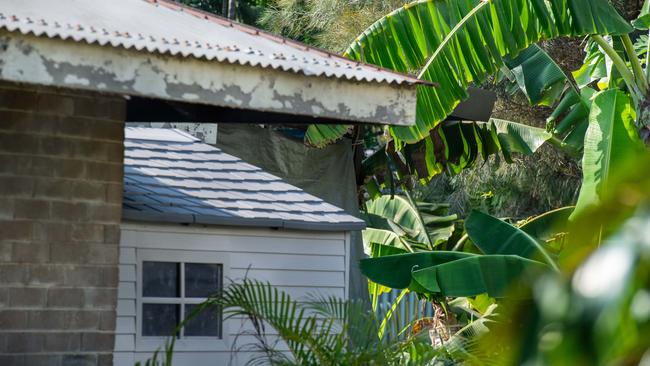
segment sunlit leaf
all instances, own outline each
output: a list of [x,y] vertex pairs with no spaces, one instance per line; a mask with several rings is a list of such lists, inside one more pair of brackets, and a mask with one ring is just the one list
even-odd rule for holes
[[583,181],[573,217],[589,206],[598,204],[602,195],[606,194],[609,189],[609,182],[612,177],[621,173],[620,169],[624,162],[639,153],[643,148],[635,126],[636,112],[630,96],[618,90],[608,90],[597,95],[593,101],[589,118],[589,125],[585,136],[584,147],[584,155],[582,163],[583,173]]
[[434,88],[423,86],[418,87],[417,116],[416,126],[410,127],[391,127],[391,135],[400,140],[413,143],[427,137],[431,129],[446,118],[460,101],[468,98],[467,89],[470,83],[484,81],[487,76],[495,74],[504,63],[504,55],[515,56],[534,42],[563,35],[572,36],[582,36],[590,34],[628,34],[633,28],[619,15],[607,0],[564,0],[544,1],[496,0],[485,2],[478,0],[429,0],[411,3],[387,15],[373,24],[351,44],[345,56],[403,72],[419,72],[423,79],[437,83],[438,87]]
[[554,268],[557,266],[542,247],[538,241],[522,230],[499,219],[489,215],[474,210],[465,221],[465,228],[469,237],[476,246],[485,254],[516,255],[525,258],[543,261],[550,266]]

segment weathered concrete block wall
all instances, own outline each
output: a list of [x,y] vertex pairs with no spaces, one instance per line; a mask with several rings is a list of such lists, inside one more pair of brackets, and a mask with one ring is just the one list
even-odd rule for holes
[[0,83],[0,365],[112,365],[118,274],[119,225],[121,218],[125,101],[121,98],[91,93]]

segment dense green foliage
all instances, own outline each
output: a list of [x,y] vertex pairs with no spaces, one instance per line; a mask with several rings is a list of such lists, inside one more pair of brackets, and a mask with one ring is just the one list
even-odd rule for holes
[[[389,312],[381,319],[377,319],[374,312],[370,312],[363,303],[338,299],[315,297],[306,301],[297,302],[287,294],[266,282],[245,279],[239,282],[230,284],[220,293],[213,296],[194,310],[184,322],[205,311],[218,313],[226,319],[243,318],[249,320],[253,330],[246,334],[253,337],[254,341],[242,344],[232,343],[232,350],[247,351],[253,356],[245,362],[250,365],[340,365],[361,366],[366,365],[407,366],[411,365],[452,364],[462,360],[468,349],[476,346],[471,337],[487,332],[486,325],[493,316],[493,308],[487,309],[484,315],[463,326],[453,335],[445,336],[446,346],[437,348],[431,347],[432,340],[427,328],[419,331],[405,332],[413,324],[408,324],[405,330],[387,325],[397,313]],[[174,343],[173,339],[166,344],[165,357],[161,362],[166,366],[172,366]],[[157,365],[159,353],[157,351],[145,365]],[[470,310],[463,304],[458,304],[455,311],[466,312]]]
[[359,34],[374,21],[394,9],[404,4],[404,1],[396,0],[379,1],[367,0],[276,0],[271,2],[260,21],[260,25],[271,32],[287,37],[295,39],[339,53],[343,53],[355,36]]
[[[632,29],[605,0],[585,1],[551,1],[549,10],[543,1],[459,1],[417,1],[395,11],[376,22],[345,51],[349,57],[404,72],[417,71],[420,78],[437,83],[437,88],[423,86],[419,88],[417,119],[415,127],[391,127],[391,135],[402,141],[412,143],[427,137],[429,131],[450,114],[458,102],[468,97],[467,90],[470,82],[482,82],[489,75],[495,74],[504,63],[503,56],[508,55],[515,56],[534,42],[561,35],[581,36],[595,33],[608,34],[629,33]],[[599,9],[592,18],[590,9]]]
[[[639,132],[647,130],[648,65],[640,57],[647,48],[647,39],[640,38],[635,45],[629,35],[632,29],[606,2],[520,2],[514,1],[466,2],[440,0],[413,3],[382,18],[359,37],[348,52],[358,58],[405,72],[417,71],[420,76],[440,84],[441,88],[431,91],[425,88],[419,95],[418,126],[408,129],[390,128],[394,148],[386,153],[391,176],[384,189],[409,191],[410,187],[394,180],[404,174],[391,156],[402,152],[402,165],[417,164],[407,143],[427,141],[457,101],[463,99],[469,82],[478,81],[490,74],[510,78],[533,105],[544,105],[556,108],[548,122],[546,141],[553,140],[556,146],[582,158],[584,178],[576,208],[568,221],[568,210],[558,210],[526,223],[519,228],[485,214],[473,213],[465,222],[466,237],[458,241],[452,252],[426,248],[410,254],[395,244],[402,235],[395,230],[393,240],[381,242],[382,237],[369,237],[372,258],[361,261],[362,270],[374,283],[391,288],[405,288],[419,294],[422,299],[444,302],[450,297],[472,297],[482,294],[507,300],[499,302],[509,310],[512,298],[532,298],[536,305],[531,316],[522,307],[514,305],[519,313],[506,311],[509,340],[519,348],[517,352],[501,350],[486,337],[500,364],[547,363],[610,364],[626,354],[601,341],[619,331],[642,329],[647,318],[631,320],[628,308],[607,305],[602,300],[596,313],[616,308],[615,315],[599,315],[610,320],[610,325],[602,324],[589,312],[582,314],[588,320],[576,322],[571,311],[580,314],[580,308],[557,308],[546,292],[564,296],[577,306],[594,307],[589,297],[600,296],[614,304],[627,295],[621,291],[612,294],[611,287],[600,285],[599,271],[608,260],[617,280],[624,282],[640,269],[634,264],[642,251],[620,240],[619,222],[600,221],[597,225],[586,224],[585,217],[621,188],[619,180],[637,157],[646,155]],[[576,84],[539,48],[526,43],[563,34],[577,34],[590,34],[584,66],[573,74]],[[637,362],[648,348],[648,343],[634,333],[616,345],[635,352],[626,356]],[[583,333],[595,346],[582,352],[574,352],[561,341],[565,335],[577,343]],[[521,143],[522,131],[505,131],[504,139],[524,154],[529,143]],[[573,278],[571,290],[557,285],[565,277],[556,275],[560,271]],[[582,265],[581,261],[601,243],[605,246]],[[643,284],[633,282],[625,284],[640,289],[636,296],[644,296]],[[578,327],[580,331],[564,331],[563,325]],[[559,329],[548,330],[553,321],[559,321]],[[426,160],[437,151],[432,148],[425,152]],[[643,17],[633,24],[639,28],[644,23]],[[382,186],[376,185],[373,192],[381,192]],[[560,337],[554,344],[548,337]],[[629,243],[640,238],[626,237]],[[376,288],[370,286],[372,295],[376,295]],[[567,264],[566,257],[576,261]],[[606,40],[602,34],[613,35]],[[643,220],[641,215],[631,220]],[[616,320],[626,326],[615,325]],[[477,249],[483,254],[472,254]]]
[[[257,24],[269,4],[269,0],[238,0],[233,2],[235,5],[235,20],[246,24],[253,25]],[[180,0],[179,2],[189,6],[226,17],[228,16],[228,0]]]
[[650,341],[646,336],[650,330],[650,255],[648,238],[650,194],[650,174],[633,167],[650,164],[648,153],[628,159],[625,172],[614,178],[613,189],[602,196],[598,205],[590,207],[575,217],[566,230],[570,233],[567,244],[560,256],[559,261],[563,276],[546,275],[539,278],[534,283],[531,300],[526,302],[505,302],[501,309],[507,321],[495,323],[491,330],[492,336],[482,339],[482,347],[489,350],[499,346],[494,341],[508,345],[510,351],[494,353],[492,361],[499,365],[520,364],[629,365],[644,364],[650,354]]

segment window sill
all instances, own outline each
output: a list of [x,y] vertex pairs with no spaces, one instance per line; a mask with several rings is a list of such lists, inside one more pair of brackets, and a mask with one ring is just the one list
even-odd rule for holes
[[[225,339],[205,337],[199,337],[196,339],[177,339],[174,345],[174,351],[183,352],[197,351],[206,352],[226,352],[231,350]],[[167,338],[163,337],[140,337],[136,343],[136,352],[153,352],[159,349],[161,353],[164,353],[165,342]]]

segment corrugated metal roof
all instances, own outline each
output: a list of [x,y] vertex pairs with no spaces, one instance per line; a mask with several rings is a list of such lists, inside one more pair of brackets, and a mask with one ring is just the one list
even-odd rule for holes
[[358,63],[324,51],[315,49],[220,17],[164,0],[113,0],[107,1],[85,0],[0,0],[0,28],[43,37],[58,38],[136,50],[144,52],[176,55],[276,69],[309,75],[343,78],[350,80],[403,84],[425,83],[417,79],[374,66]]
[[126,219],[163,222],[268,227],[280,227],[293,229],[335,231],[359,230],[366,226],[363,221],[346,213],[341,209],[303,191],[260,169],[199,140],[180,130],[170,129],[127,127],[125,131],[124,186],[123,215]]

